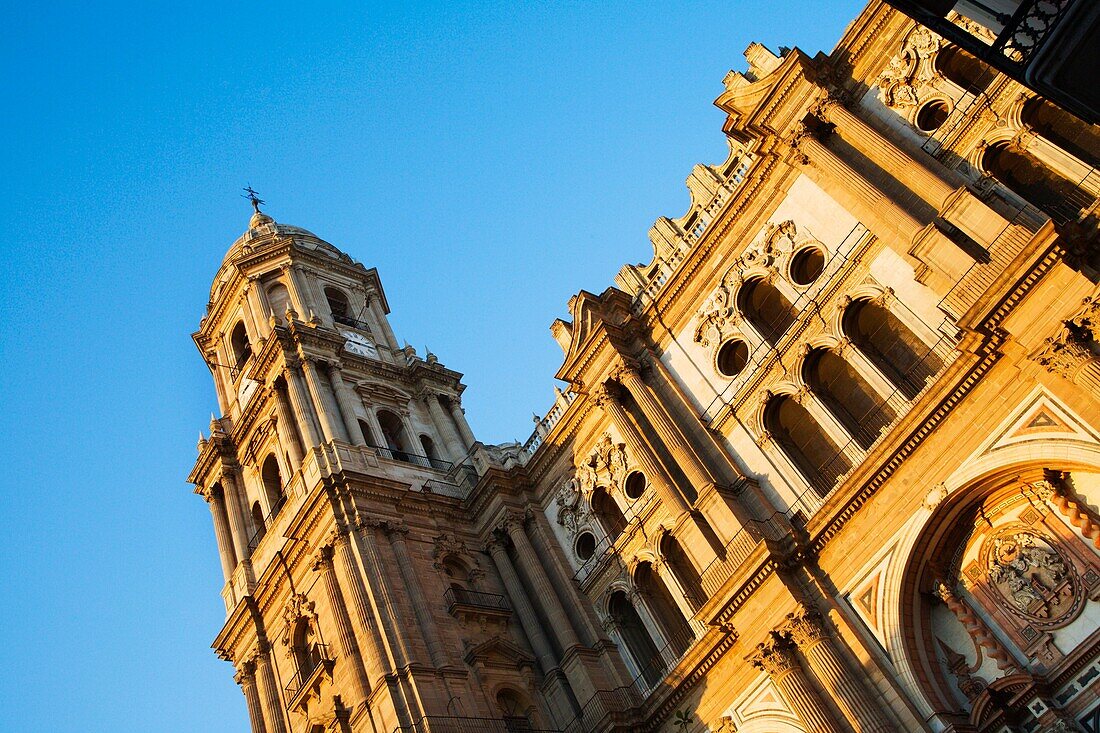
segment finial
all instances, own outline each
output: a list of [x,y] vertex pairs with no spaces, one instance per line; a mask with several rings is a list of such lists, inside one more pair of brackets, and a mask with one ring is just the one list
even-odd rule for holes
[[256,214],[260,213],[260,205],[267,203],[260,198],[259,199],[259,194],[249,185],[242,189],[245,193],[241,195],[250,201]]
[[532,418],[533,422],[537,425],[537,424],[541,423],[542,418],[536,413],[532,413]]
[[199,437],[197,447],[199,454],[203,451],[207,443],[207,441],[202,431],[200,429],[199,433]]
[[435,354],[431,352],[429,347],[425,345],[425,358],[428,364],[432,365],[438,363],[438,358]]
[[246,192],[241,196],[251,201],[254,211],[249,224],[251,229],[266,224],[275,222],[270,216],[260,210],[260,205],[267,203],[260,198],[258,193],[249,185],[242,189]]
[[292,324],[296,322],[298,315],[291,305],[290,301],[287,301],[285,310],[285,314],[286,320],[288,324]]

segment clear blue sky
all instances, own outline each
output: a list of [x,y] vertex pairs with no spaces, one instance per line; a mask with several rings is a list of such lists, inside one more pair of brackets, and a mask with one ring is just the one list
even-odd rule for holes
[[658,215],[681,216],[689,202],[683,181],[694,162],[723,160],[722,116],[712,105],[726,70],[745,66],[740,53],[750,41],[828,51],[862,3],[757,0],[661,7],[645,3],[405,4],[399,9],[348,3],[4,3],[0,13],[0,136],[3,317],[0,321],[2,415],[8,463],[0,479],[0,579],[7,598],[0,628],[2,730],[89,733],[101,731],[246,731],[246,711],[230,667],[207,648],[224,620],[210,513],[184,480],[195,458],[195,442],[215,404],[210,378],[191,341],[222,253],[245,227],[250,209],[238,192],[248,182],[263,194],[275,219],[310,229],[381,272],[397,334],[467,375],[465,405],[475,431],[487,443],[528,436],[531,412],[546,410],[560,353],[547,328],[577,289],[603,290],[622,263],[650,260],[647,230]]

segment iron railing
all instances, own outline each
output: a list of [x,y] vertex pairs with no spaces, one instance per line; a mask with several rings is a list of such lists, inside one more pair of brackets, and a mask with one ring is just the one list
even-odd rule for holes
[[321,674],[323,670],[330,670],[334,661],[329,652],[327,644],[316,643],[311,645],[303,656],[299,668],[292,677],[285,687],[286,699],[290,701],[294,700],[304,687],[310,683],[316,675]]
[[267,530],[276,519],[288,500],[284,490],[279,496],[267,516],[263,518],[262,524],[258,527],[251,537],[248,544],[249,555],[253,554],[266,534]]
[[407,452],[388,447],[374,446],[371,446],[380,457],[430,468],[442,471],[450,471],[453,467],[453,463],[438,458],[417,454]]
[[339,315],[333,314],[333,318],[334,322],[343,325],[358,329],[369,333],[371,331],[370,326],[367,322],[350,317],[346,315]]
[[426,716],[407,726],[400,726],[394,729],[393,733],[561,733],[558,729],[536,728],[526,716],[506,716],[502,718],[489,718],[446,716]]
[[444,599],[448,605],[448,610],[452,611],[456,606],[467,606],[507,612],[511,610],[510,604],[504,595],[470,590],[451,586],[444,592]]

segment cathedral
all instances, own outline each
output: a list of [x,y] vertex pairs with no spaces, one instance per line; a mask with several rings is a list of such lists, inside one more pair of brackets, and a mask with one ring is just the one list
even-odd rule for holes
[[[398,341],[379,273],[306,229],[278,222],[259,206],[217,271],[194,341],[212,374],[219,406],[188,479],[209,506],[224,582],[225,622],[211,646],[234,670],[255,733],[504,733],[509,731],[727,733],[1100,731],[1100,260],[1097,243],[1100,131],[879,0],[871,0],[827,55],[751,44],[715,102],[725,115],[726,161],[690,170],[690,209],[651,226],[652,260],[624,266],[603,293],[578,292],[549,330],[564,352],[553,403],[525,444],[480,443],[464,417],[462,374]],[[949,22],[979,37],[995,35],[977,19],[950,12]]]

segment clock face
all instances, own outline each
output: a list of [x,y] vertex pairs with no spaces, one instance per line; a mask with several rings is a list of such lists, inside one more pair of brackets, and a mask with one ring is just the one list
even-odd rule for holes
[[377,358],[378,354],[375,346],[369,339],[362,335],[351,331],[341,331],[341,335],[345,338],[345,350],[351,353],[372,358]]

